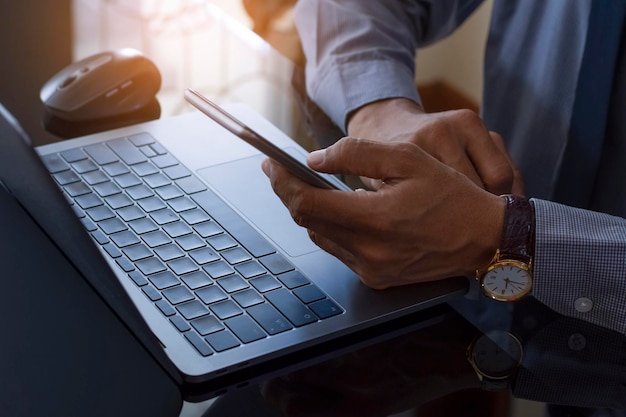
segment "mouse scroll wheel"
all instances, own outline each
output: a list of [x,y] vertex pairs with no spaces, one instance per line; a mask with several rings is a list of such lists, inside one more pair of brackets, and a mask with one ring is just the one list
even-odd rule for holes
[[72,75],[64,80],[63,82],[60,86],[61,89],[65,88],[72,84],[77,78],[75,75]]

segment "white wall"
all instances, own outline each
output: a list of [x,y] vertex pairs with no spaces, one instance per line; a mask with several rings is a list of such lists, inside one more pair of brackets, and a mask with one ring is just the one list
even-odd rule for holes
[[417,73],[416,82],[423,83],[438,81],[445,81],[479,103],[481,102],[483,79],[482,81],[485,39],[487,35],[493,0],[487,0],[454,34],[435,45],[419,50],[417,60]]

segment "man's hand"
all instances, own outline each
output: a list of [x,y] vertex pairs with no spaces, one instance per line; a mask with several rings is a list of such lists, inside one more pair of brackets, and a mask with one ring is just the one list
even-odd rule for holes
[[296,223],[308,229],[311,239],[319,246],[340,259],[358,275],[365,284],[373,288],[382,288],[461,275],[471,275],[479,267],[486,265],[498,246],[503,225],[505,202],[499,197],[484,190],[458,171],[437,160],[415,144],[408,142],[393,142],[389,143],[351,138],[344,138],[325,150],[317,151],[310,155],[308,162],[312,168],[321,172],[362,176],[381,181],[376,191],[359,190],[354,192],[318,189],[300,181],[275,161],[267,160],[263,163],[264,172],[270,177],[274,190],[288,208]]
[[[385,142],[412,142],[440,161],[464,174],[476,184],[497,195],[507,193],[523,194],[523,184],[521,176],[508,155],[501,137],[497,133],[488,131],[479,116],[471,110],[456,110],[437,113],[426,113],[415,103],[406,99],[397,98],[371,103],[357,110],[349,117],[348,134],[353,137],[362,138]],[[364,184],[374,189],[378,187],[378,182],[363,177]]]

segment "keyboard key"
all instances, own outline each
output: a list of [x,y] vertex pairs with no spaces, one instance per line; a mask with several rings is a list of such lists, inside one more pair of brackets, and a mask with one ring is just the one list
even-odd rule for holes
[[92,232],[97,230],[97,226],[88,218],[85,217],[81,218],[81,221],[87,231]]
[[113,177],[114,181],[122,188],[126,188],[142,184],[141,180],[134,174],[129,172],[124,174],[123,174]]
[[192,326],[196,329],[200,335],[207,335],[221,330],[225,328],[213,315],[209,315],[194,320],[190,322]]
[[69,170],[69,165],[57,154],[53,154],[49,155],[45,155],[41,157],[42,160],[49,172],[53,174],[64,171]]
[[177,165],[179,163],[178,162],[172,155],[168,154],[164,154],[156,157],[152,158],[152,162],[157,166],[162,169],[171,166]]
[[94,193],[83,195],[76,197],[74,201],[83,209],[87,209],[102,205],[103,203],[101,199]]
[[225,260],[232,265],[240,263],[246,261],[253,259],[244,249],[240,247],[229,249],[222,252],[221,253]]
[[267,275],[256,278],[249,279],[250,284],[252,284],[258,291],[262,293],[274,290],[281,287],[280,283],[273,277],[268,275]]
[[223,330],[209,335],[204,338],[211,346],[215,351],[219,352],[227,350],[236,347],[240,345],[239,341],[229,332],[227,330]]
[[215,286],[208,287],[202,288],[196,291],[196,294],[206,305],[217,302],[222,301],[228,298],[226,294],[219,287]]
[[138,206],[132,205],[133,206],[124,207],[118,210],[117,209],[117,213],[124,221],[128,222],[142,218],[146,217],[146,215]]
[[170,243],[165,245],[154,248],[154,252],[158,255],[160,259],[166,262],[179,258],[183,257],[185,254],[178,246],[172,243]]
[[297,327],[302,326],[317,321],[317,316],[310,310],[292,294],[287,290],[282,288],[266,293],[265,296],[275,307]]
[[191,172],[186,168],[182,165],[175,165],[175,166],[164,168],[163,171],[170,179],[175,180],[190,176]]
[[297,288],[293,292],[300,300],[306,304],[326,298],[325,294],[315,285],[309,285]]
[[190,194],[201,192],[207,189],[207,187],[200,180],[193,176],[189,176],[191,177],[186,177],[175,181],[176,183],[185,193]]
[[150,215],[157,224],[162,225],[173,222],[179,220],[179,218],[172,210],[168,209],[165,209],[150,213]]
[[104,233],[99,230],[94,230],[91,234],[94,239],[98,244],[103,245],[104,245],[110,242],[108,238]]
[[130,272],[134,270],[135,268],[132,262],[131,262],[125,257],[118,257],[115,259],[117,264],[125,271],[123,272]]
[[137,203],[144,211],[148,213],[166,208],[167,206],[164,201],[157,197],[153,196],[154,197],[150,197],[143,199],[139,200]]
[[106,234],[111,234],[123,231],[127,229],[126,225],[118,218],[112,218],[99,222],[98,225]]
[[121,251],[132,261],[137,261],[141,259],[149,258],[153,255],[152,251],[142,243],[141,243],[125,248]]
[[130,169],[125,165],[119,162],[115,162],[110,164],[102,166],[102,169],[110,175],[108,176],[114,177],[120,175],[125,174],[130,172]]
[[121,190],[118,185],[111,181],[107,181],[93,186],[94,191],[101,197],[107,197],[121,193]]
[[60,152],[60,154],[63,158],[65,160],[70,163],[85,159],[88,157],[87,156],[82,149],[77,148],[75,149],[71,149],[66,151]]
[[244,278],[250,278],[264,274],[267,272],[264,267],[259,264],[256,260],[252,260],[247,262],[236,265],[235,268]]
[[139,176],[142,177],[160,172],[157,169],[151,162],[147,161],[132,166],[131,168],[134,173]]
[[177,221],[163,225],[163,229],[170,237],[175,238],[182,236],[187,235],[192,233],[192,229],[183,222],[181,221]]
[[278,253],[274,253],[260,258],[259,260],[268,270],[274,274],[280,274],[294,269],[294,267],[282,254]]
[[205,357],[210,356],[213,352],[205,340],[203,339],[195,333],[191,332],[183,333],[187,339],[196,349],[201,355]]
[[191,329],[190,325],[179,315],[175,315],[170,317],[170,320],[175,327],[181,332],[185,332]]
[[250,317],[244,315],[232,318],[225,321],[226,326],[244,343],[248,343],[265,338],[266,334]]
[[216,253],[207,247],[204,248],[193,250],[188,253],[193,258],[195,262],[201,265],[219,260],[221,258]]
[[268,334],[273,335],[292,329],[293,327],[286,318],[281,315],[274,307],[267,303],[252,306],[246,310],[251,317],[253,317],[256,322],[259,323]]
[[207,241],[215,250],[220,251],[237,246],[237,242],[230,236],[225,234],[220,235],[208,238]]
[[156,188],[155,191],[163,200],[169,200],[179,198],[184,196],[180,189],[173,185],[167,185],[162,187]]
[[166,264],[178,275],[182,275],[195,271],[199,269],[197,265],[190,259],[185,257],[186,258],[181,258],[170,261]]
[[195,299],[194,295],[184,286],[180,286],[173,287],[162,291],[163,296],[172,304],[174,305],[189,301]]
[[103,144],[99,143],[99,144],[90,145],[83,148],[83,149],[94,161],[100,165],[110,164],[114,162],[118,161],[118,157],[108,148]]
[[133,271],[128,274],[128,275],[133,281],[138,286],[143,286],[147,284],[149,284],[148,283],[147,279],[139,272],[137,271]]
[[246,308],[250,307],[254,305],[262,303],[265,301],[263,297],[254,290],[253,289],[249,289],[244,291],[238,292],[232,295],[232,297],[241,307]]
[[104,198],[105,202],[113,209],[116,210],[123,207],[127,207],[133,204],[133,201],[126,195],[120,193]]
[[163,272],[156,273],[152,275],[148,276],[148,278],[157,289],[161,290],[178,285],[180,282],[178,278],[173,274],[169,271],[161,271]]
[[243,313],[242,309],[237,306],[234,302],[230,300],[225,301],[213,304],[209,307],[214,314],[219,318],[223,320],[227,318],[235,316]]
[[82,177],[87,183],[93,186],[94,185],[109,181],[110,181],[109,177],[100,170],[96,170],[98,171],[94,171],[83,174]]
[[98,166],[88,159],[84,159],[77,162],[71,163],[72,167],[77,173],[82,174],[93,171],[98,170]]
[[113,244],[109,243],[110,244],[104,244],[102,247],[108,254],[111,258],[117,258],[121,256],[122,256],[122,252]]
[[181,217],[189,224],[193,226],[199,223],[205,222],[210,220],[210,217],[201,209],[196,208],[191,210],[180,213]]
[[173,210],[179,213],[184,211],[193,209],[197,207],[195,203],[187,197],[180,197],[178,198],[174,198],[168,201],[167,202]]
[[222,261],[218,261],[203,266],[203,268],[213,279],[217,279],[234,273],[233,268],[229,266],[226,262]]
[[158,187],[160,187],[171,184],[171,182],[166,176],[159,172],[156,173],[143,178],[145,182],[149,187],[154,189]]
[[165,316],[172,316],[176,314],[176,310],[166,301],[164,300],[160,300],[155,303],[155,304],[159,309]]
[[140,242],[140,239],[132,232],[127,230],[121,232],[115,233],[110,235],[110,239],[119,247],[122,248],[128,246],[133,245]]
[[144,132],[136,134],[129,136],[128,135],[128,139],[134,146],[138,147],[147,145],[155,143],[155,139],[148,133],[147,132]]
[[150,218],[142,218],[140,219],[134,220],[128,223],[130,227],[135,233],[140,234],[148,233],[159,230],[157,226]]
[[155,230],[157,231],[146,233],[141,236],[145,243],[152,248],[170,243],[173,241],[161,230]]
[[132,187],[127,188],[126,191],[131,198],[136,201],[153,196],[154,192],[144,184],[140,184]]
[[69,170],[67,170],[54,174],[53,175],[53,176],[59,185],[63,186],[71,183],[80,181],[80,179],[73,171]]
[[140,271],[145,275],[149,275],[164,271],[166,270],[165,265],[155,257],[154,257],[143,260],[137,261],[135,264]]
[[126,164],[131,165],[140,163],[146,161],[146,157],[129,141],[125,138],[121,138],[119,139],[111,140],[106,143]]
[[94,208],[86,210],[86,212],[93,221],[98,222],[103,220],[110,219],[115,217],[115,213],[110,209],[106,206],[99,206]]
[[217,282],[226,292],[231,293],[245,289],[250,287],[249,286],[248,282],[239,276],[237,275],[231,275],[231,276],[219,279]]
[[318,301],[311,304],[308,306],[322,319],[324,319],[336,315],[343,313],[343,309],[340,307],[330,299],[323,299],[325,300]]
[[294,271],[279,275],[277,277],[287,288],[292,289],[304,285],[309,284],[310,280],[304,276],[301,272],[296,270]]
[[63,189],[67,192],[69,196],[74,197],[91,193],[91,189],[82,181],[74,182],[64,186]]
[[141,146],[137,148],[146,156],[146,157],[151,158],[157,155],[157,154],[152,147],[145,145],[147,146]]
[[184,318],[188,320],[192,320],[199,317],[209,314],[209,310],[204,306],[197,300],[193,300],[180,305],[176,306],[176,308]]
[[161,299],[162,299],[162,297],[160,293],[153,287],[149,285],[142,286],[142,290],[151,301],[157,301]]
[[[184,251],[191,251],[206,246],[206,242],[196,235],[190,235],[192,234],[176,238],[176,242]],[[191,228],[189,231],[191,232]]]
[[202,271],[196,271],[188,274],[182,275],[180,278],[190,289],[195,290],[199,288],[207,286],[212,284],[213,282],[208,276],[207,274]]
[[205,238],[223,233],[223,229],[218,225],[215,222],[209,221],[192,226],[201,237]]

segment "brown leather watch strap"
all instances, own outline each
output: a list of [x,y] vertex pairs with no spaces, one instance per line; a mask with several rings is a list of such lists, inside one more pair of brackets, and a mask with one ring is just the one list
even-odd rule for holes
[[504,228],[501,241],[500,252],[500,256],[504,258],[512,258],[527,262],[531,260],[534,254],[535,238],[535,219],[534,208],[531,202],[527,199],[523,197],[514,195],[505,195],[501,196],[506,200],[506,210],[504,220]]

